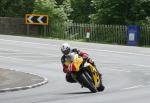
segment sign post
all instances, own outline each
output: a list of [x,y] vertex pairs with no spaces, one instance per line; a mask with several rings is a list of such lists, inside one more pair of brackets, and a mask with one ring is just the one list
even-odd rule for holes
[[29,35],[29,30],[30,32],[29,28],[29,24],[27,24],[27,35]]
[[36,14],[26,14],[25,17],[25,22],[27,25],[27,34],[29,34],[30,29],[29,25],[43,25],[44,27],[43,26],[44,30],[44,37],[46,34],[46,27],[48,24],[48,15]]

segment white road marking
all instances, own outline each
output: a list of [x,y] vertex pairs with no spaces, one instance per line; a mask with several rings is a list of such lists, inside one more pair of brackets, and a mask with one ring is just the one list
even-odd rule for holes
[[28,60],[17,58],[12,57],[0,56],[2,58],[6,58],[10,60],[11,59],[13,59],[13,61],[16,60],[17,61],[21,61],[19,60],[24,61],[34,62],[34,60]]
[[[54,54],[46,53],[37,53],[33,52],[29,51],[31,52],[27,51],[29,52],[25,52],[22,50],[18,50],[14,49],[16,50],[12,49],[0,48],[0,50],[3,50],[9,52],[14,52],[16,53],[11,53],[9,54],[13,54],[17,53],[15,54],[19,54],[17,52],[20,52],[20,54],[29,54],[29,55],[33,54],[34,57],[35,54],[39,55],[43,56],[42,55],[46,56],[50,56],[54,57]],[[56,57],[56,56],[55,55],[55,57]],[[57,55],[57,57],[58,57],[58,56]]]
[[[24,62],[24,63],[28,62],[28,64],[32,64],[33,66],[34,63],[38,64],[36,63],[41,63],[41,59],[38,60],[40,61],[34,60],[30,60],[26,59],[16,58],[12,57],[0,56],[0,59],[5,60],[3,59],[7,59],[11,62],[17,62],[18,64],[18,61]],[[56,60],[51,60],[52,63],[52,61],[56,62]],[[48,59],[47,61],[49,61]]]
[[[94,51],[107,52],[112,53],[125,54],[135,55],[142,56],[150,56],[149,54],[133,53],[131,52],[123,52],[119,51],[107,50],[103,50],[105,49],[101,50],[96,49],[82,48],[85,49]],[[22,43],[33,44],[38,45],[51,46],[57,47],[59,46],[52,44],[54,45],[50,44],[40,43],[35,42],[37,43],[33,42],[28,42],[22,41],[12,40],[4,39],[0,39],[1,41],[5,41],[17,43]]]
[[123,54],[135,55],[140,56],[150,56],[150,55],[146,54],[137,53],[127,52],[116,51],[110,50],[103,50],[105,49],[101,50],[93,49],[86,48],[84,49],[95,51],[99,51],[112,53]]
[[[133,53],[129,52],[122,52],[118,51],[106,50],[90,49],[88,48],[82,48],[85,49],[95,51],[108,52],[112,53],[125,54],[135,55],[146,56],[150,56],[150,55],[146,54]],[[52,46],[57,47],[57,45],[52,44],[54,45],[50,44],[40,43],[35,42],[37,43],[33,42],[19,41],[15,40],[1,39],[0,38],[1,41],[5,41],[17,43],[24,43],[37,45],[41,45],[44,46],[42,45],[47,46]],[[150,68],[150,66],[141,65],[137,64],[132,64],[135,66],[143,67]],[[126,71],[124,70],[119,70],[115,69],[113,70],[120,71]],[[20,50],[16,50],[14,51],[19,51]],[[131,71],[127,71],[125,72],[129,72]],[[11,50],[13,51],[15,50]],[[48,54],[47,53],[47,55],[48,55]]]
[[24,43],[29,44],[40,45],[44,46],[42,45],[47,46],[52,46],[57,47],[57,45],[52,45],[43,43],[39,43],[35,42],[37,43],[33,42],[28,42],[22,41],[12,40],[4,39],[0,39],[1,41],[5,41],[17,43]]
[[137,85],[135,86],[130,87],[126,88],[123,88],[123,90],[128,90],[140,88],[150,87],[150,85]]
[[14,49],[16,50],[12,49],[0,48],[0,50],[6,51],[11,52],[9,51],[14,52],[21,52],[23,51],[19,50]]
[[134,86],[125,88],[123,88],[123,90],[127,90],[134,89],[142,87],[142,85],[138,85]]
[[[118,71],[118,72],[127,72],[130,73],[131,71],[128,70],[121,70],[121,69],[107,69],[108,70]],[[105,69],[106,70],[106,69]]]
[[131,64],[134,66],[142,67],[146,68],[150,68],[150,66],[143,65],[135,64]]

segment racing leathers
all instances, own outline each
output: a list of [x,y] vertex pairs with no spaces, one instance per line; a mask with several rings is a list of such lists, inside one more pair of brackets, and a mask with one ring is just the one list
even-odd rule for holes
[[[66,81],[71,83],[75,83],[76,82],[72,77],[70,71],[69,72],[68,67],[69,66],[65,65],[65,63],[68,59],[68,55],[63,55],[61,59],[61,60],[63,67],[63,72],[66,73]],[[70,53],[76,53],[84,59],[82,60],[88,60],[86,61],[92,64],[92,65],[96,67],[93,61],[91,61],[93,60],[89,58],[87,53],[79,50],[75,48],[73,49],[72,50],[71,48]]]

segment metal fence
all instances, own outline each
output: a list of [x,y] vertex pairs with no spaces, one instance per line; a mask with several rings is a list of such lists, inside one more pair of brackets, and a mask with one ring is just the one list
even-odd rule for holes
[[[127,44],[127,31],[128,27],[125,25],[110,25],[92,24],[88,24],[70,23],[49,23],[49,25],[47,26],[32,25],[28,26],[24,24],[24,19],[14,18],[0,17],[0,33],[5,34],[9,34],[13,35],[16,34],[21,35],[47,37],[63,39],[76,40],[93,42],[104,43],[116,44],[125,45]],[[139,44],[141,46],[150,46],[150,27],[140,27],[140,31]],[[87,37],[87,32],[91,33],[90,34],[89,38],[85,38]]]
[[150,46],[150,27],[140,27],[140,31],[139,44],[141,46]]
[[[68,24],[56,23],[55,24],[47,26],[45,29],[46,30],[45,35],[48,36],[55,38],[65,39],[76,40],[86,41],[93,42],[106,43],[117,44],[126,45],[127,43],[127,28],[129,28],[125,25],[109,25],[91,24],[86,24],[72,23]],[[139,45],[142,46],[150,45],[150,28],[148,27],[140,27],[140,32]],[[87,34],[87,32],[90,32],[90,34],[89,38],[86,38]],[[43,31],[45,30],[43,29],[42,29]]]

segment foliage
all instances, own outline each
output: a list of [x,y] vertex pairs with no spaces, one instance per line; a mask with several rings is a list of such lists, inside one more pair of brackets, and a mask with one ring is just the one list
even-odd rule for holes
[[29,13],[33,11],[33,4],[34,0],[12,0],[14,1],[10,0],[0,0],[0,16],[5,17],[3,16],[7,17],[5,16],[10,17],[15,17],[13,16],[18,17],[22,17],[27,13]]
[[46,0],[42,1],[38,1],[34,3],[34,9],[33,13],[45,14],[49,15],[50,22],[56,22],[57,21],[62,22],[67,20],[67,17],[63,9],[62,8],[58,8],[56,4],[55,0]]
[[69,0],[56,0],[58,7],[64,9],[64,11],[67,15],[69,17],[71,12],[74,10],[71,8],[71,1]]
[[17,17],[23,17],[27,13],[32,13],[34,10],[34,13],[45,13],[49,15],[51,22],[61,22],[71,20],[74,22],[81,23],[88,23],[92,22],[102,24],[127,24],[127,25],[131,24],[142,25],[146,25],[147,19],[145,18],[150,17],[150,0],[12,0],[0,0],[0,16]]
[[[43,14],[47,14],[49,17],[49,26],[51,29],[51,33],[54,34],[58,34],[59,31],[59,33],[62,32],[62,33],[65,32],[65,26],[68,21],[68,19],[67,15],[64,10],[64,8],[58,6],[56,1],[54,0],[45,0],[43,1],[36,1],[34,4],[34,9],[33,13]],[[57,25],[57,23],[63,23],[62,27],[64,28],[60,29]],[[47,34],[47,36],[49,35],[51,34]]]
[[65,1],[63,0],[55,0],[57,3],[57,5],[63,5],[61,4]]
[[94,13],[95,11],[95,10],[91,4],[91,0],[71,0],[71,6],[73,10],[73,12],[71,12],[71,14],[70,19],[74,21],[74,22],[81,23],[88,23],[90,20],[89,15]]
[[92,20],[97,23],[110,24],[135,24],[142,20],[144,20],[147,15],[150,15],[149,13],[150,9],[149,6],[150,8],[150,2],[149,0],[145,1],[141,0],[93,0],[93,4],[97,10],[97,12],[92,16]]

